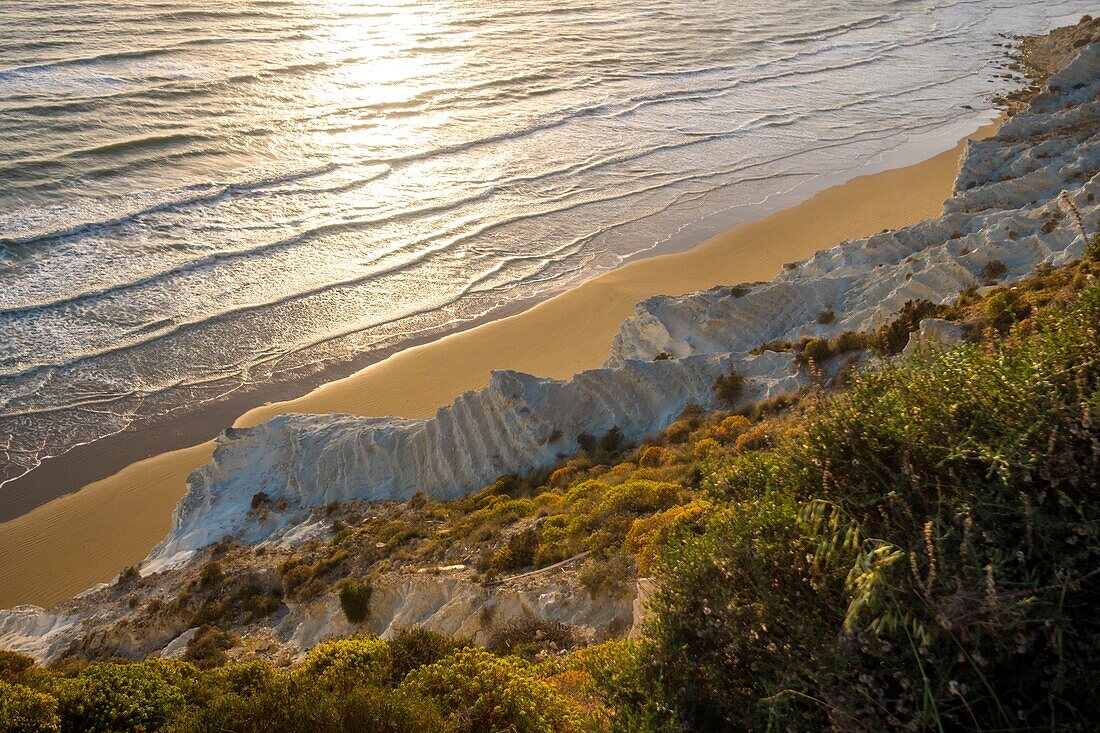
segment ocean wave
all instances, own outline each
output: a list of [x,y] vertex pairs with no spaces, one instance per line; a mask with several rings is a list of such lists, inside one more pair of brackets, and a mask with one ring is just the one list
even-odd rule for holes
[[[249,193],[336,171],[339,166],[334,163],[326,163],[321,165],[272,177],[267,177],[245,182],[229,184],[201,184],[190,189],[212,189],[202,193],[164,201],[108,219],[82,222],[57,229],[25,236],[0,238],[0,246],[11,247],[41,244],[79,235],[87,234],[130,224],[146,216],[167,211],[175,211],[192,206],[215,202],[231,195]],[[0,314],[12,311],[0,309]]]
[[[35,312],[79,303],[85,306],[96,300],[114,296],[204,268],[237,260],[253,259],[274,251],[300,245],[327,236],[358,231],[383,223],[411,219],[448,210],[484,199],[492,194],[492,188],[485,189],[462,199],[395,212],[387,212],[379,216],[350,220],[339,220],[311,226],[289,237],[236,250],[220,251],[204,255],[180,265],[151,273],[138,279],[77,293],[61,298],[23,306],[0,309],[0,316],[8,318],[28,315]],[[419,242],[409,242],[407,246],[414,246]]]
[[143,49],[116,51],[97,54],[90,56],[80,56],[57,60],[46,63],[23,65],[4,68],[0,68],[0,82],[19,76],[62,68],[77,66],[87,66],[97,64],[138,59],[145,59],[172,54],[174,49],[162,48]]

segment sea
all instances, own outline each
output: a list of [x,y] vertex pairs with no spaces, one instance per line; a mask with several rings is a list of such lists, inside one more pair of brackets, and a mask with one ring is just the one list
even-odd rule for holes
[[796,202],[841,179],[931,155],[995,118],[993,99],[1023,84],[1006,55],[1016,37],[1074,21],[1094,3],[1063,0],[641,0],[632,3],[516,0],[393,2],[351,0],[0,0],[0,486],[21,478],[47,459],[106,438],[195,416],[231,395],[256,395],[359,367],[406,347],[527,306],[636,257],[688,247],[726,228]]

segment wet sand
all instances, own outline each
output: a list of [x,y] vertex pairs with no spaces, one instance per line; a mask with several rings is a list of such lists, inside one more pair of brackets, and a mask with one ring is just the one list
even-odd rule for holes
[[[950,195],[964,143],[955,148],[914,165],[862,176],[822,191],[805,202],[757,221],[733,228],[685,252],[656,256],[629,263],[516,315],[490,322],[398,353],[347,378],[325,384],[299,399],[265,405],[239,416],[234,425],[248,427],[285,412],[346,413],[368,416],[426,417],[464,391],[484,387],[492,369],[512,369],[564,379],[578,371],[599,366],[607,356],[612,337],[638,301],[655,294],[681,294],[720,285],[772,279],[786,262],[803,259],[836,243],[911,224],[939,214],[943,200]],[[26,603],[50,605],[112,578],[124,567],[138,563],[169,530],[172,510],[184,492],[187,474],[210,459],[213,441],[143,459],[110,476],[0,523],[0,608]],[[989,124],[971,137],[991,135],[996,126]]]

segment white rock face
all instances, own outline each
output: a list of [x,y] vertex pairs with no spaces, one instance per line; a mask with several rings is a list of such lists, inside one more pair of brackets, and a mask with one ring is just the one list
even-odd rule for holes
[[[728,286],[679,297],[654,297],[641,302],[615,338],[606,368],[581,373],[566,382],[507,371],[495,372],[487,389],[462,395],[430,419],[365,419],[342,415],[285,415],[252,429],[229,430],[219,439],[213,462],[190,476],[188,493],[176,509],[171,534],[150,554],[149,565],[160,570],[183,561],[195,550],[230,534],[250,543],[260,541],[294,519],[291,512],[280,524],[258,524],[247,516],[252,496],[260,490],[297,508],[353,499],[406,499],[418,490],[438,499],[455,498],[486,485],[505,473],[528,471],[571,453],[581,432],[599,435],[617,425],[631,441],[661,430],[690,402],[715,407],[712,389],[717,376],[735,369],[751,377],[746,402],[793,390],[805,383],[788,354],[748,355],[749,350],[769,340],[873,329],[892,318],[908,300],[952,301],[964,289],[986,282],[989,262],[1003,264],[1002,281],[1022,277],[1040,263],[1063,264],[1082,254],[1086,232],[1096,231],[1100,160],[1100,101],[1100,44],[1091,44],[1033,101],[1031,111],[1006,121],[997,137],[969,144],[955,188],[941,218],[824,250],[766,284],[750,287],[740,298]],[[836,314],[832,323],[817,323],[824,310]],[[652,361],[662,351],[675,358]]]
[[[341,609],[337,592],[332,591],[306,604],[294,603],[268,627],[252,627],[244,633],[248,644],[300,656],[324,640],[366,632],[388,640],[401,630],[416,627],[442,632],[485,645],[498,632],[522,621],[560,622],[589,641],[635,633],[645,613],[635,600],[639,591],[630,587],[618,595],[603,593],[594,596],[579,587],[572,573],[539,573],[487,587],[476,581],[471,570],[431,574],[393,574],[374,578],[368,621],[361,626],[349,623]],[[65,612],[47,612],[33,605],[0,612],[0,648],[24,653],[46,663],[77,647],[81,653],[140,659],[150,656],[180,658],[197,632],[177,618],[157,624],[134,623],[135,613],[117,598],[111,603],[66,604]]]
[[962,328],[958,325],[946,320],[935,318],[928,318],[920,321],[918,330],[910,334],[908,342],[902,352],[904,357],[936,344],[950,344],[957,343],[963,340],[964,336]]
[[77,616],[60,613],[50,613],[41,608],[31,605],[24,605],[0,612],[0,649],[18,652],[42,660],[51,658],[71,641],[73,628],[79,620]]
[[392,638],[399,630],[421,627],[486,645],[495,632],[531,618],[544,622],[560,622],[593,639],[606,635],[626,635],[642,620],[635,608],[633,590],[621,596],[590,595],[559,575],[519,586],[487,588],[464,577],[403,576],[382,578],[374,584],[368,621],[362,627],[348,624],[335,595],[318,604],[295,610],[285,618],[276,631],[290,648],[305,651],[326,639],[367,632],[385,639]]

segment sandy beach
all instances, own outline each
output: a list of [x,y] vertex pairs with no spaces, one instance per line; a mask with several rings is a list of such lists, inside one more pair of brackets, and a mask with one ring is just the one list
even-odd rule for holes
[[[688,251],[641,259],[601,276],[515,316],[497,320],[397,354],[347,378],[323,386],[298,399],[266,405],[242,415],[234,424],[248,427],[285,412],[348,413],[366,416],[426,416],[464,391],[484,386],[492,369],[513,369],[561,379],[601,364],[607,356],[611,338],[639,300],[655,294],[681,294],[717,285],[771,279],[786,262],[802,259],[837,242],[912,224],[936,214],[951,190],[964,141],[955,148],[915,165],[859,177],[823,191],[801,204],[721,234]],[[49,605],[111,578],[123,568],[141,560],[169,529],[172,509],[184,492],[187,474],[210,459],[213,441],[136,462],[113,475],[0,524],[0,608],[27,603]],[[988,136],[996,127],[990,124],[971,137]]]

